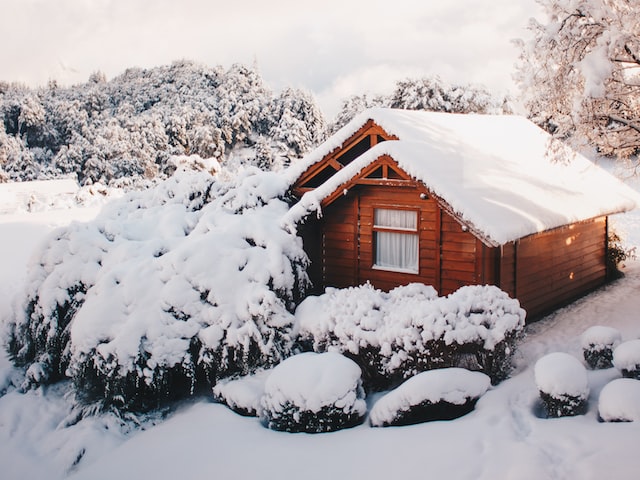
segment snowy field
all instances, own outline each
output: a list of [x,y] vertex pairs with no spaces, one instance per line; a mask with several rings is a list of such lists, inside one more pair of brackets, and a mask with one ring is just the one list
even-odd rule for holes
[[[8,480],[27,478],[31,480],[140,478],[167,479],[274,479],[433,478],[462,479],[636,479],[640,474],[640,457],[637,453],[640,423],[601,423],[597,417],[599,393],[609,381],[621,375],[614,369],[587,372],[589,385],[588,412],[582,416],[553,419],[541,418],[533,366],[538,359],[551,352],[566,352],[581,359],[580,335],[591,325],[609,325],[621,330],[624,340],[640,338],[640,261],[631,261],[625,267],[625,277],[528,327],[527,336],[517,354],[514,376],[489,390],[479,401],[474,412],[460,419],[400,427],[371,428],[368,421],[354,428],[326,434],[291,434],[264,429],[258,419],[241,417],[206,396],[176,405],[173,410],[124,422],[110,415],[78,420],[69,397],[70,386],[64,383],[20,394],[11,384],[11,379],[20,379],[3,352],[0,356],[0,444],[0,478]],[[50,231],[73,220],[87,220],[97,213],[97,206],[0,215],[0,316],[4,319],[10,313],[12,297],[20,288],[31,253]],[[627,231],[627,243],[640,245],[640,214],[634,211],[616,222]],[[376,398],[368,398],[369,407]]]

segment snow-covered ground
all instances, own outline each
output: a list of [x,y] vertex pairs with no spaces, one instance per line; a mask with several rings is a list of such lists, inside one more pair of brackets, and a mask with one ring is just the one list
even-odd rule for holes
[[[69,384],[60,384],[23,393],[10,386],[10,378],[20,378],[3,352],[0,356],[0,391],[7,393],[0,397],[0,478],[5,479],[112,479],[116,478],[191,479],[269,479],[436,478],[459,479],[636,479],[640,470],[640,457],[637,453],[640,423],[603,423],[598,421],[598,399],[603,386],[621,375],[614,369],[588,371],[589,405],[587,414],[570,418],[542,419],[533,367],[538,359],[549,353],[562,351],[581,359],[581,334],[592,325],[610,325],[620,330],[624,340],[640,338],[640,261],[632,261],[627,264],[625,277],[526,328],[528,335],[518,351],[514,376],[486,392],[472,413],[460,419],[402,427],[370,428],[368,421],[357,427],[328,434],[292,434],[265,429],[257,418],[242,417],[205,396],[179,404],[163,418],[161,414],[123,421],[111,415],[79,419],[69,396]],[[89,219],[98,210],[83,208],[0,215],[0,317],[10,314],[12,296],[19,290],[31,252],[51,230],[70,221]],[[618,222],[628,231],[627,242],[640,245],[640,216],[636,211]],[[370,407],[377,397],[367,399]]]

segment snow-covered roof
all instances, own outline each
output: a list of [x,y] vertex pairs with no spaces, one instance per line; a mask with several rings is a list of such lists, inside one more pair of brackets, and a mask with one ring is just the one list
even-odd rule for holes
[[291,219],[301,218],[311,211],[318,210],[323,199],[330,195],[382,155],[389,155],[410,175],[421,182],[435,195],[444,201],[460,220],[467,223],[491,244],[500,245],[534,233],[600,216],[632,210],[640,204],[640,195],[594,163],[559,142],[552,140],[551,136],[523,117],[507,115],[468,115],[376,108],[361,113],[333,136],[290,169],[291,183],[295,182],[305,170],[336,149],[370,120],[400,140],[379,143],[339,171],[318,188],[305,194],[291,212]]

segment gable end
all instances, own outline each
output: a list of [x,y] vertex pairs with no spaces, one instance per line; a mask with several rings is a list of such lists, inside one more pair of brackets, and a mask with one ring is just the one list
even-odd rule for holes
[[384,141],[393,140],[399,140],[396,136],[389,134],[372,120],[368,120],[363,126],[346,140],[339,146],[326,155],[319,161],[310,166],[297,180],[294,184],[293,190],[296,195],[300,196],[305,192],[318,187],[337,172],[374,146]]

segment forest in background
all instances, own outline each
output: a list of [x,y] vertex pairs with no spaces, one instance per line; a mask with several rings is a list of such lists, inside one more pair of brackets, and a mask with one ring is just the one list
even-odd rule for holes
[[496,99],[482,87],[470,85],[450,85],[436,77],[400,80],[392,94],[374,96],[358,95],[345,99],[340,112],[331,123],[326,120],[314,97],[302,89],[286,88],[276,94],[266,85],[256,68],[236,64],[226,70],[222,67],[209,67],[186,60],[148,69],[131,68],[109,81],[99,72],[93,74],[86,83],[67,87],[51,82],[45,87],[34,89],[18,84],[0,83],[0,181],[25,181],[75,175],[81,184],[99,183],[121,187],[142,186],[153,180],[168,178],[180,163],[203,169],[220,164],[232,169],[242,165],[252,165],[264,170],[278,170],[301,157],[361,111],[372,106],[378,106],[464,113],[504,113],[510,111],[507,98]]

